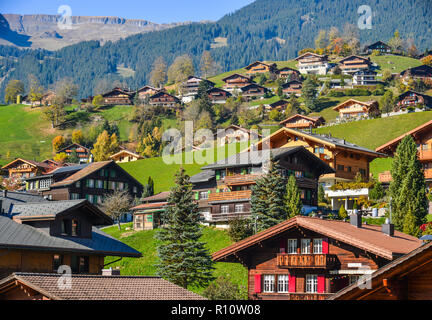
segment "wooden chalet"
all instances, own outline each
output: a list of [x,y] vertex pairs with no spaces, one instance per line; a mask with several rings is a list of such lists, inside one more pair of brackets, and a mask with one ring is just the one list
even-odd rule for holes
[[[377,148],[376,147],[376,151],[387,155],[393,157],[399,144],[404,137],[408,135],[412,136],[418,147],[418,153],[417,155],[419,160],[422,164],[427,185],[430,189],[432,186],[432,120],[431,120],[417,127],[394,139]],[[388,183],[392,180],[390,172],[387,171],[379,174],[379,181],[382,183]]]
[[[90,163],[70,174],[70,170],[65,178],[59,181],[51,181],[44,190],[39,190],[43,196],[46,196],[53,200],[66,200],[85,199],[94,204],[101,204],[104,197],[116,190],[127,190],[130,196],[134,198],[142,194],[143,188],[142,184],[140,183],[112,160],[105,161]],[[66,171],[69,167],[64,167],[60,172]],[[51,178],[42,176],[41,178],[49,180]]]
[[316,74],[323,75],[327,74],[329,68],[328,57],[327,55],[321,55],[311,52],[307,52],[294,59],[298,62],[297,68],[301,74]]
[[0,168],[3,171],[8,171],[8,178],[13,178],[24,179],[43,174],[57,167],[53,164],[18,158]]
[[218,88],[214,87],[206,91],[212,103],[225,103],[228,97],[229,98],[231,95],[231,93],[227,91],[220,88]]
[[130,92],[129,90],[117,87],[115,87],[115,88],[103,94],[102,93],[103,100],[103,104],[106,105],[129,105],[133,104],[133,97],[134,93]]
[[256,141],[262,138],[262,135],[258,133],[258,131],[251,130],[235,125],[231,125],[224,129],[218,129],[214,135],[214,139],[216,142],[217,146],[222,146],[228,144],[244,141]]
[[278,78],[286,79],[291,80],[300,80],[300,78],[301,76],[299,71],[295,69],[288,67],[284,67],[282,68],[275,71],[277,72],[275,72]]
[[396,98],[396,102],[397,101],[395,106],[394,111],[397,111],[404,110],[409,107],[413,107],[416,108],[422,106],[426,108],[424,109],[428,109],[432,108],[432,97],[428,95],[409,90],[400,95]]
[[215,87],[215,83],[206,79],[195,76],[189,76],[187,80],[183,83],[183,88],[186,95],[194,95],[198,94],[198,89],[201,82],[204,81],[211,87]]
[[135,161],[142,159],[144,159],[144,157],[143,157],[137,153],[127,149],[123,148],[120,151],[110,156],[110,159],[115,161],[117,163],[123,163]]
[[356,71],[353,75],[353,85],[360,86],[369,86],[376,85],[377,83],[376,77],[377,73],[375,71],[367,69],[363,69],[363,70]]
[[163,89],[159,89],[148,85],[145,85],[137,90],[136,93],[137,94],[139,99],[142,100],[144,100],[149,97],[155,94],[160,91],[163,91]]
[[242,88],[243,87],[252,84],[252,80],[248,77],[237,73],[230,75],[222,79],[225,83],[222,87],[226,90],[231,91]]
[[363,285],[360,289],[356,282],[328,298],[332,300],[432,300],[432,242],[430,242],[393,261],[377,270],[367,279],[370,283],[369,288]]
[[125,276],[105,274],[111,270],[105,269],[102,275],[79,275],[73,274],[70,279],[72,284],[70,288],[67,287],[63,288],[58,285],[62,280],[60,274],[26,273],[18,272],[0,281],[0,300],[113,300],[169,300],[173,301],[194,300],[206,300],[201,296],[159,277],[149,276]]
[[376,50],[383,54],[387,54],[392,52],[391,47],[385,43],[381,41],[378,41],[374,43],[365,47],[365,52],[368,54],[372,54],[373,51]]
[[91,161],[92,156],[90,148],[88,148],[77,143],[73,143],[57,151],[56,154],[62,153],[66,153],[68,157],[72,155],[74,151],[79,159],[79,163],[87,163]]
[[268,88],[259,85],[254,83],[248,85],[240,88],[242,96],[242,97],[248,100],[250,100],[263,97],[266,93],[270,91]]
[[356,55],[352,55],[345,58],[344,58],[338,62],[338,65],[341,70],[343,74],[347,74],[352,75],[357,72],[362,70],[366,70],[370,69],[371,65],[371,63],[370,58],[368,58]]
[[410,78],[416,80],[418,79],[430,84],[432,84],[432,67],[427,65],[421,65],[421,66],[410,68],[405,70],[400,73],[400,77],[405,78],[403,79],[408,79]]
[[282,148],[299,146],[303,146],[334,169],[334,173],[322,175],[319,181],[329,186],[339,181],[353,181],[357,173],[361,174],[363,178],[368,179],[370,174],[369,167],[369,163],[373,160],[379,157],[385,157],[385,154],[379,153],[359,146],[342,139],[336,138],[329,135],[319,134],[313,133],[311,129],[309,132],[296,130],[291,128],[283,127],[272,134],[266,137],[254,145],[257,151],[263,148]]
[[268,111],[275,109],[276,109],[280,111],[285,111],[289,103],[287,100],[282,99],[270,104],[265,106],[267,112]]
[[166,92],[162,91],[161,91],[149,97],[149,104],[153,106],[157,106],[171,108],[175,108],[180,106],[181,102],[177,97]]
[[328,165],[303,147],[297,147],[280,148],[262,151],[246,151],[201,168],[201,172],[191,177],[195,198],[198,202],[201,214],[205,224],[214,225],[220,227],[228,226],[228,221],[236,217],[250,217],[250,208],[251,188],[261,176],[267,172],[270,153],[282,168],[285,176],[294,175],[301,193],[301,199],[305,212],[317,206],[318,179],[322,174],[335,172]]
[[373,100],[365,102],[353,99],[349,99],[332,108],[339,113],[339,119],[357,118],[366,117],[372,117],[376,116],[380,114],[379,106],[377,101]]
[[0,216],[0,279],[14,272],[29,272],[56,273],[60,265],[69,265],[73,274],[101,274],[105,256],[130,257],[140,257],[141,253],[99,230],[96,226],[111,225],[114,221],[95,206],[85,200],[70,200],[66,201],[59,201],[33,202],[18,204],[13,204],[10,214]]
[[256,61],[251,64],[245,67],[246,70],[248,75],[262,74],[267,73],[274,73],[277,71],[277,67],[276,63],[273,63],[269,64],[264,62],[258,61]]
[[288,96],[292,94],[299,96],[301,95],[302,87],[302,82],[298,80],[292,80],[282,84],[282,90],[283,94]]
[[394,230],[392,225],[375,226],[362,224],[360,215],[352,214],[350,222],[297,216],[218,251],[212,255],[214,262],[240,263],[248,269],[248,297],[252,300],[323,300],[353,283],[357,282],[361,276],[367,276],[401,256],[421,246],[421,241],[414,237]]
[[145,230],[151,230],[160,226],[162,223],[161,217],[163,213],[168,202],[168,198],[170,195],[170,191],[165,191],[152,196],[140,199],[141,203],[131,209],[133,216],[133,226],[134,230],[138,231]]
[[322,117],[311,117],[299,114],[295,114],[280,122],[279,124],[287,128],[297,129],[301,130],[302,129],[306,129],[315,128],[324,124],[325,124],[325,119]]

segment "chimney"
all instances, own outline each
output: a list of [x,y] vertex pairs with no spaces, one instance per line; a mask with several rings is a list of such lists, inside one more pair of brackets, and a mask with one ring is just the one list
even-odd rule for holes
[[103,269],[102,271],[102,275],[105,276],[119,276],[120,274],[120,269],[112,269],[112,267],[108,268],[110,269]]
[[5,190],[3,190],[3,197],[5,197],[6,199],[8,192],[5,188]]
[[382,233],[383,233],[391,237],[394,236],[394,225],[390,223],[390,222],[389,218],[386,218],[386,220],[384,224],[382,224]]
[[358,228],[361,228],[362,226],[362,217],[361,213],[357,212],[359,213],[352,213],[350,216],[350,224]]

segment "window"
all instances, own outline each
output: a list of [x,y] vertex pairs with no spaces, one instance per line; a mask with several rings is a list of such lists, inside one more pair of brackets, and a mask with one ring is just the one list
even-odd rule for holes
[[318,279],[317,275],[306,275],[306,292],[309,293],[316,293],[317,291],[318,283]]
[[225,214],[229,213],[229,205],[221,205],[221,213]]
[[58,268],[63,264],[63,256],[58,254],[54,254],[53,257],[53,262],[52,266],[53,268],[53,272],[57,272]]
[[68,219],[63,219],[61,222],[61,234],[64,235],[68,235],[70,234],[71,226],[71,221]]
[[79,221],[76,219],[72,219],[72,223],[71,234],[73,236],[78,236],[80,234],[79,225]]
[[288,254],[297,254],[297,239],[288,239],[288,251],[287,249]]
[[76,273],[74,274],[81,273],[88,273],[89,271],[89,257],[87,256],[71,256],[71,265],[72,273]]
[[288,287],[289,279],[288,275],[279,275],[277,276],[278,286],[277,291],[280,293],[288,293],[289,285]]
[[235,207],[235,213],[240,213],[244,212],[244,205],[242,204],[236,204]]
[[39,184],[41,185],[39,186],[41,190],[42,189],[49,188],[51,184],[51,179],[42,179],[44,180],[40,180]]
[[320,238],[316,239],[313,239],[313,248],[314,254],[322,254],[322,239]]
[[123,182],[119,182],[118,184],[118,188],[120,191],[124,190],[124,183]]
[[137,193],[137,188],[135,185],[133,188],[133,193]]
[[110,170],[110,176],[111,178],[115,178],[116,176],[116,171],[114,170]]
[[90,188],[94,188],[94,179],[88,179],[87,182],[87,187]]
[[99,195],[97,197],[97,204],[102,204],[103,200],[103,197]]
[[102,180],[97,180],[97,188],[102,189],[104,188],[104,181]]
[[208,199],[208,191],[200,191],[199,195],[199,199]]
[[350,275],[349,278],[349,285],[352,285],[353,283],[357,283],[358,279],[359,281],[360,275]]
[[80,195],[77,193],[71,193],[70,198],[72,200],[76,200],[80,198]]
[[311,240],[309,239],[301,239],[301,253],[304,254],[310,254],[311,252],[310,253],[310,248]]
[[337,170],[342,171],[344,171],[344,165],[337,165]]
[[263,292],[274,292],[275,282],[275,276],[273,275],[264,275],[264,288]]

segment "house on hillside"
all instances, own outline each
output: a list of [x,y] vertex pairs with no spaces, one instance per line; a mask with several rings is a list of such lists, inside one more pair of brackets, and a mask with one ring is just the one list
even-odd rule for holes
[[280,78],[290,80],[300,80],[301,76],[299,71],[295,69],[288,67],[283,67],[283,68],[276,70],[275,73],[279,79]]
[[86,163],[91,162],[92,158],[91,149],[81,145],[77,143],[73,143],[57,151],[56,154],[63,153],[67,153],[65,154],[69,157],[75,152],[77,156],[79,159],[79,163]]
[[103,104],[106,105],[129,105],[133,104],[133,99],[134,93],[129,91],[129,90],[117,87],[115,87],[115,88],[107,92],[102,94],[103,100]]
[[181,103],[181,101],[175,96],[163,91],[160,91],[155,94],[149,97],[149,104],[153,106],[157,106],[171,108],[175,108],[180,107]]
[[246,100],[250,100],[258,98],[262,98],[267,93],[271,91],[267,88],[254,83],[253,83],[246,86],[240,88],[242,97],[246,99]]
[[[126,189],[132,198],[140,196],[143,190],[143,185],[113,161],[108,161],[94,162],[88,164],[79,170],[72,173],[69,172],[65,178],[59,181],[51,182],[48,188],[38,191],[44,196],[46,196],[53,200],[65,200],[86,199],[91,203],[100,205],[103,199],[106,195],[110,194],[116,190],[122,191]],[[65,167],[63,171],[71,167]]]
[[0,168],[3,171],[8,172],[8,178],[24,179],[40,175],[49,171],[55,168],[56,166],[52,164],[30,160],[18,158]]
[[164,89],[157,88],[147,85],[145,85],[137,90],[136,93],[136,94],[140,100],[146,100],[146,99],[160,91],[163,91]]
[[162,192],[155,195],[140,199],[141,204],[138,205],[132,208],[131,209],[133,216],[133,227],[135,231],[147,230],[151,230],[158,227],[162,224],[162,215],[168,202],[168,198],[170,194],[170,190],[165,192]]
[[251,64],[245,67],[246,70],[248,75],[252,75],[268,73],[274,73],[277,71],[277,67],[276,63],[273,63],[269,64],[264,62],[258,61],[256,61]]
[[108,300],[170,300],[174,301],[193,300],[206,300],[201,296],[159,277],[151,276],[124,276],[108,274],[112,270],[106,269],[102,275],[72,275],[71,278],[72,287],[66,290],[59,287],[58,284],[61,280],[62,275],[58,274],[28,273],[15,273],[8,277],[0,281],[0,300]]
[[222,81],[226,83],[223,85],[223,89],[224,89],[231,92],[235,90],[238,90],[245,86],[252,84],[252,79],[246,76],[236,73],[223,78]]
[[331,300],[432,300],[432,280],[430,276],[432,269],[432,243],[430,242],[419,247],[401,257],[378,269],[370,276],[368,280],[370,284],[369,288],[361,288],[354,283],[328,298]]
[[307,52],[294,59],[298,62],[297,68],[301,74],[316,74],[323,75],[327,74],[327,72],[330,66],[328,60],[328,55],[321,55],[311,52]]
[[275,102],[265,106],[266,111],[270,111],[275,109],[281,112],[285,112],[286,109],[289,103],[287,100],[282,99]]
[[379,106],[377,101],[373,100],[364,102],[353,99],[348,99],[333,108],[333,110],[339,112],[339,117],[338,115],[339,120],[353,118],[374,117],[380,114]]
[[352,214],[349,222],[297,216],[218,251],[212,255],[214,262],[240,263],[248,269],[248,297],[252,300],[323,300],[352,284],[357,283],[367,286],[367,281],[363,282],[359,277],[369,277],[399,257],[420,247],[422,242],[417,238],[394,230],[394,226],[389,224],[379,226],[363,224],[359,214]]
[[427,110],[432,108],[432,97],[428,95],[420,93],[410,90],[408,90],[396,98],[396,104],[394,110],[395,112],[399,111],[403,111],[410,107],[417,108],[423,108]]
[[198,89],[201,82],[204,81],[211,87],[215,87],[215,83],[206,79],[195,76],[189,76],[187,80],[183,83],[183,86],[184,92],[186,96],[190,95],[194,96],[198,94]]
[[110,156],[109,158],[117,163],[123,163],[135,161],[142,159],[144,159],[144,157],[133,151],[129,150],[125,148],[122,148],[120,151]]
[[294,94],[297,96],[301,96],[302,86],[302,82],[298,80],[292,80],[282,84],[282,91],[284,95],[289,96],[292,94]]
[[338,62],[338,65],[341,70],[343,74],[353,75],[355,73],[359,71],[365,70],[369,70],[372,64],[369,57],[363,57],[356,55],[352,55],[342,59]]
[[408,79],[421,80],[426,83],[432,84],[432,67],[427,65],[421,65],[421,66],[410,68],[405,70],[400,73],[400,77],[405,81]]
[[[382,145],[376,149],[377,152],[385,154],[391,157],[394,157],[397,148],[402,139],[407,135],[411,135],[415,141],[418,147],[418,151],[417,155],[419,160],[422,164],[426,181],[428,188],[432,188],[432,120],[431,120]],[[392,180],[390,172],[387,171],[379,174],[379,181],[384,184],[388,184]]]
[[217,146],[223,146],[227,144],[230,144],[245,141],[256,141],[262,138],[262,135],[259,134],[257,130],[249,130],[245,128],[235,125],[231,125],[224,129],[218,129],[214,136],[215,141]]
[[375,71],[367,69],[363,69],[365,70],[360,70],[355,72],[353,75],[353,79],[352,81],[353,85],[358,86],[372,86],[377,84],[376,76],[377,74]]
[[201,172],[191,177],[195,198],[198,202],[200,211],[205,224],[214,225],[222,228],[228,226],[228,220],[235,218],[245,218],[251,215],[250,202],[252,193],[251,189],[258,179],[268,171],[270,153],[283,169],[283,174],[287,177],[291,175],[295,176],[301,195],[301,199],[305,213],[307,213],[317,206],[317,199],[318,179],[322,174],[335,172],[328,165],[303,147],[296,147],[278,148],[262,151],[245,151],[210,165],[202,167]]
[[353,181],[359,172],[364,179],[368,179],[370,175],[369,165],[375,158],[385,157],[385,155],[359,146],[342,139],[322,134],[317,134],[312,132],[300,131],[291,128],[283,127],[252,146],[248,149],[262,150],[263,146],[271,149],[303,146],[317,157],[321,159],[333,169],[334,173],[323,174],[319,179],[320,183],[324,184],[326,193],[332,185],[338,182],[346,182]]
[[365,47],[364,51],[368,54],[372,54],[373,51],[378,51],[382,54],[390,54],[391,52],[392,51],[390,46],[385,43],[381,41],[378,41],[374,43]]
[[315,128],[324,124],[325,124],[325,119],[322,117],[311,117],[300,114],[295,114],[280,122],[279,125],[289,128],[301,130],[313,128]]
[[220,88],[213,87],[206,91],[209,97],[209,98],[213,104],[219,103],[224,104],[222,103],[226,103],[226,101],[231,95],[231,93],[227,91]]
[[110,225],[113,223],[112,219],[86,200],[52,201],[33,203],[14,204],[10,214],[6,216],[0,216],[0,279],[14,272],[24,272],[57,273],[59,267],[63,265],[69,265],[73,274],[101,274],[106,256],[129,257],[140,257],[141,253],[99,230],[96,226]]

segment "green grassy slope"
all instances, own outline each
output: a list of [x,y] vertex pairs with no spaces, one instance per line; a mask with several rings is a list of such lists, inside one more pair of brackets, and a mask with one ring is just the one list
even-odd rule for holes
[[[125,258],[108,266],[111,267],[120,267],[122,275],[144,275],[151,276],[156,275],[156,270],[155,265],[157,262],[156,242],[154,238],[156,230],[142,231],[137,232],[124,230],[128,227],[132,227],[132,223],[122,225],[121,232],[116,225],[102,230],[143,253],[143,257],[139,258]],[[234,282],[245,287],[247,286],[247,270],[241,264],[229,263],[215,263],[214,277],[223,276],[228,276]],[[233,243],[229,238],[226,231],[208,227],[203,227],[203,235],[201,240],[207,243],[207,247],[211,253],[215,252]],[[116,257],[107,257],[104,263],[108,263],[117,259]],[[204,290],[201,288],[188,288],[199,294]]]
[[380,67],[379,73],[382,73],[385,69],[389,69],[393,73],[399,73],[404,70],[410,68],[419,66],[422,64],[419,60],[412,58],[403,56],[393,55],[382,55],[380,56],[371,56],[371,61],[377,63]]

